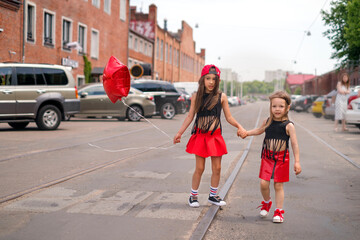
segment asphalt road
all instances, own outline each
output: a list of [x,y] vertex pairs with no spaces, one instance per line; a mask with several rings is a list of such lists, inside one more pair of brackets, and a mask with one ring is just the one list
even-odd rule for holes
[[[167,136],[143,120],[137,123],[107,119],[74,119],[68,122],[62,122],[58,130],[49,132],[39,131],[33,123],[24,131],[14,131],[5,124],[0,124],[0,198],[38,187],[42,188],[14,200],[0,204],[0,239],[188,239],[209,208],[206,200],[209,189],[211,170],[208,161],[200,188],[200,209],[189,208],[186,203],[191,183],[191,177],[194,167],[194,157],[184,151],[189,135],[189,129],[180,144],[173,146],[169,138],[177,132],[185,116],[179,114],[172,120],[165,120],[155,117],[149,120],[163,130]],[[292,177],[286,187],[286,219],[284,224],[275,225],[268,220],[259,220],[257,207],[261,201],[258,186],[259,148],[263,136],[254,139],[250,152],[227,197],[228,206],[219,211],[205,238],[210,239],[276,239],[280,238],[298,239],[306,237],[310,239],[331,238],[353,239],[360,232],[356,227],[360,224],[359,207],[359,170],[334,153],[322,143],[310,136],[306,128],[360,164],[359,149],[360,131],[353,127],[346,133],[333,133],[333,121],[316,118],[306,113],[291,113],[291,117],[295,122],[299,140],[303,172],[298,178]],[[236,130],[222,119],[224,136],[229,153],[223,157],[221,186],[225,182],[250,139],[237,139]],[[264,119],[267,115],[268,102],[258,102],[230,109],[234,117],[247,128],[253,128],[260,110]]]

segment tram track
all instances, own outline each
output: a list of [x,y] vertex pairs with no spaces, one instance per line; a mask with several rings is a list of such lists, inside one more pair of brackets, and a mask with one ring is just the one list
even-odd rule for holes
[[[204,215],[191,235],[190,240],[200,240],[204,238],[218,211],[221,207],[214,205],[212,205]],[[237,162],[235,167],[223,186],[222,187],[220,193],[219,191],[219,195],[222,199],[226,199],[225,198],[232,185],[235,180],[236,176],[240,173],[241,167],[246,159],[246,158],[251,147],[252,142],[254,136],[252,136],[246,148],[241,156]],[[347,161],[358,169],[360,169],[360,165],[355,162],[355,161],[348,157],[332,146],[324,140],[302,125],[294,121],[293,121],[297,126],[301,127],[304,131],[333,151],[335,153]],[[262,109],[260,109],[257,120],[255,126],[256,128],[258,125]]]
[[[42,189],[50,187],[93,172],[118,163],[124,161],[128,160],[155,149],[146,149],[121,158],[107,162],[88,168],[83,169],[75,173],[60,177],[54,180],[14,193],[8,195],[0,198],[0,204],[3,204],[32,193]],[[220,197],[225,198],[233,183],[236,177],[240,172],[242,166],[250,150],[253,139],[252,136],[245,149],[242,149],[243,153],[235,158],[237,162],[234,168],[219,192]],[[212,205],[203,216],[191,236],[191,239],[203,239],[207,231],[214,219],[220,207]],[[360,170],[360,166],[357,163],[316,135],[310,130],[296,122],[297,125],[311,136],[321,142],[328,147],[334,152]],[[65,146],[32,153],[21,154],[21,156],[28,156],[45,152],[61,150],[83,145],[88,144],[88,142],[70,146]],[[89,142],[95,142],[123,136],[152,128],[148,127],[129,132],[93,140]],[[169,141],[165,141],[155,147],[160,148],[169,144]],[[262,107],[259,111],[255,127],[258,125],[262,109]],[[236,115],[240,112],[237,111],[232,114]],[[20,158],[20,155],[18,157],[14,157],[10,159]],[[189,135],[187,133],[183,136]]]
[[[87,174],[95,171],[115,164],[135,157],[142,154],[156,149],[161,148],[169,144],[169,140],[151,148],[145,148],[144,150],[116,160],[110,161],[88,168],[83,169],[71,174],[63,176],[47,182],[27,188],[23,190],[0,197],[0,204],[2,204],[16,199],[39,190],[53,186],[67,181]],[[90,141],[69,146],[64,146],[56,148],[49,149],[36,151],[14,156],[6,158],[0,159],[0,163],[33,155],[50,152],[54,152],[66,149],[70,149],[78,146],[87,145],[91,142],[92,143],[110,139],[120,137],[131,134],[135,134],[151,128],[153,127],[147,127],[124,133],[102,138],[95,139]],[[240,111],[236,111],[233,115],[237,115]],[[185,137],[191,133],[187,133],[182,136]]]
[[[0,163],[5,162],[11,160],[22,158],[38,154],[52,152],[69,149],[81,146],[86,145],[90,142],[88,141],[80,143],[64,146],[47,149],[41,149],[33,151],[7,157],[0,159]],[[131,134],[140,132],[152,128],[150,127],[145,127],[147,128],[143,128],[131,131],[124,133],[106,137],[95,139],[91,141],[92,143],[111,139],[119,137],[122,137]]]

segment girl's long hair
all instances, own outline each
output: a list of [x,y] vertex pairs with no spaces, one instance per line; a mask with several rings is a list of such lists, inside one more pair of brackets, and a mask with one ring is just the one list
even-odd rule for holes
[[265,126],[265,130],[268,126],[270,126],[273,120],[272,105],[272,101],[274,98],[278,98],[283,99],[285,100],[285,104],[286,112],[284,116],[283,117],[282,121],[285,120],[289,120],[288,114],[288,110],[287,110],[291,103],[291,99],[289,95],[286,92],[282,91],[278,91],[269,96],[270,102],[270,116]]
[[196,95],[195,108],[195,112],[198,113],[198,112],[206,107],[209,111],[210,110],[217,104],[219,97],[219,84],[220,80],[218,76],[219,75],[215,75],[215,85],[213,90],[205,100],[203,100],[203,96],[205,92],[205,85],[204,80],[206,75],[205,75],[201,77],[200,78],[198,82],[198,89]]
[[[341,74],[339,78],[339,82],[340,81],[342,85],[346,86],[346,88],[349,88],[350,86],[350,77],[348,73],[346,72],[345,72]],[[348,81],[345,83],[343,79],[345,75],[348,77]]]

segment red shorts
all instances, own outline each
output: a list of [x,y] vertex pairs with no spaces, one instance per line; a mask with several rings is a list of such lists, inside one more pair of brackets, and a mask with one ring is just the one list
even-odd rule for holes
[[[288,182],[289,180],[289,151],[286,151],[285,159],[284,158],[284,153],[285,151],[282,151],[275,155],[275,160],[267,157],[263,157],[261,161],[261,165],[260,169],[259,178],[263,179],[264,180],[270,181],[270,179],[274,179],[274,182]],[[268,151],[268,154],[264,154],[268,156],[272,154],[272,151]]]
[[221,156],[225,154],[227,154],[227,150],[225,142],[221,134],[221,130],[220,128],[216,130],[215,130],[213,134],[211,136],[211,131],[210,131],[206,133],[200,133],[198,132],[192,135],[189,140],[186,147],[186,152],[200,156],[206,158],[210,156]]

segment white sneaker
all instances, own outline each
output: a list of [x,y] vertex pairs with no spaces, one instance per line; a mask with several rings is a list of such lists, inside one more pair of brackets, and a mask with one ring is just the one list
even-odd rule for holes
[[198,201],[197,196],[190,196],[188,200],[188,202],[189,206],[194,208],[198,208],[200,205]]
[[269,203],[265,203],[265,201],[262,201],[260,206],[257,207],[259,208],[261,207],[260,215],[262,218],[266,217],[269,213],[269,211],[272,205],[272,201],[270,199]]
[[276,209],[274,213],[273,220],[274,223],[282,223],[284,220],[284,218],[282,214],[284,214],[284,210],[282,210]]

